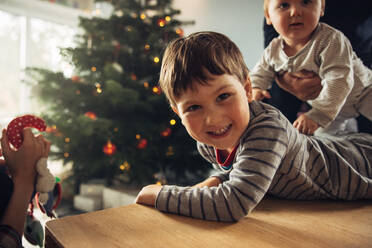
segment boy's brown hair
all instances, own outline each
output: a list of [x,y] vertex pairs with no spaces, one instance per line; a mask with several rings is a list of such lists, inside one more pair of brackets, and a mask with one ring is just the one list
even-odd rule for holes
[[249,71],[245,63],[242,55],[238,47],[226,36],[222,34],[214,32],[198,32],[192,34],[187,37],[178,38],[171,42],[166,49],[163,58],[160,75],[159,83],[161,88],[170,102],[171,106],[176,106],[176,100],[182,93],[188,89],[193,89],[192,82],[196,81],[202,84],[206,84],[208,78],[206,70],[213,75],[220,75],[227,74],[235,76],[243,85],[247,80]]

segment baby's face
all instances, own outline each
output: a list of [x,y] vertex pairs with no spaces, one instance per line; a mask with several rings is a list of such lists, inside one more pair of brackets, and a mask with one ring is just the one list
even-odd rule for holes
[[324,7],[321,0],[269,0],[267,5],[266,18],[268,24],[272,24],[277,32],[282,35],[286,42],[291,43],[305,43],[309,40],[319,21],[324,12]]
[[244,86],[235,76],[224,74],[219,76],[213,75],[209,75],[206,86],[194,81],[195,88],[186,90],[176,101],[176,105],[172,108],[179,116],[188,132],[191,137],[200,142],[214,147],[218,149],[225,150],[229,152],[237,145],[241,136],[249,124],[250,113],[248,104],[251,100],[251,86],[249,80]]

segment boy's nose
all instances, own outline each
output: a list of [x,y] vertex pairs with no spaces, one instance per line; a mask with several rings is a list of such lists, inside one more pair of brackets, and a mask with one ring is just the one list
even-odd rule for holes
[[212,110],[212,112],[205,115],[204,121],[206,125],[211,126],[216,125],[220,122],[220,118],[216,112],[215,114]]
[[294,5],[292,6],[291,6],[290,10],[290,14],[292,17],[299,16],[302,14],[302,7],[300,6]]

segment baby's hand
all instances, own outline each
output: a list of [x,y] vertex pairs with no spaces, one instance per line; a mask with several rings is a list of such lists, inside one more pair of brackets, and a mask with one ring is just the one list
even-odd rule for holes
[[253,100],[260,101],[264,99],[265,98],[271,98],[271,97],[270,93],[266,90],[264,90],[257,88],[253,88],[252,91]]
[[139,193],[136,198],[135,203],[147,205],[151,206],[155,206],[155,202],[158,194],[160,191],[162,187],[161,185],[152,184],[144,187],[142,189]]
[[304,114],[301,114],[293,124],[293,126],[301,132],[301,133],[309,135],[313,135],[316,130],[319,126],[319,124],[309,118]]

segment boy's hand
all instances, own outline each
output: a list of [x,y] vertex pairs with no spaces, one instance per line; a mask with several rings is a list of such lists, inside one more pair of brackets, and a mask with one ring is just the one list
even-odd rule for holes
[[309,118],[304,114],[303,114],[299,116],[293,124],[294,127],[298,129],[301,133],[309,135],[313,135],[316,130],[319,126],[319,124]]
[[265,98],[271,98],[271,97],[270,93],[266,90],[264,90],[257,88],[253,88],[252,91],[253,100],[260,101],[264,99]]
[[147,205],[151,206],[155,206],[155,202],[158,194],[160,191],[162,187],[161,185],[151,184],[153,185],[150,185],[143,187],[139,193],[136,198],[135,203]]

